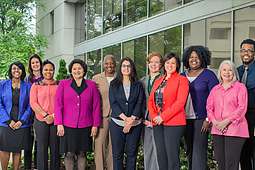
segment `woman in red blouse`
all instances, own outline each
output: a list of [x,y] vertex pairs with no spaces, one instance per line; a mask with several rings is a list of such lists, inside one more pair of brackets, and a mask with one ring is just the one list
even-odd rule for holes
[[189,89],[189,83],[187,78],[178,74],[180,67],[180,60],[177,54],[173,53],[167,53],[164,57],[163,62],[164,68],[166,73],[165,76],[158,78],[155,82],[152,89],[148,103],[148,108],[152,122],[153,126],[154,140],[155,140],[159,170],[164,170],[168,169],[175,170],[179,170],[180,168],[179,152],[180,148],[180,140],[184,133],[186,123],[184,107],[187,97]]

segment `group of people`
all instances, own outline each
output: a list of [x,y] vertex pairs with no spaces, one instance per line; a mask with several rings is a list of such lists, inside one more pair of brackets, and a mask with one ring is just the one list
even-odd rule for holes
[[[163,57],[158,53],[150,53],[147,57],[148,75],[139,80],[134,63],[129,57],[121,59],[115,72],[116,63],[113,55],[106,55],[103,62],[104,72],[94,76],[91,81],[84,78],[87,71],[87,66],[85,62],[79,59],[74,59],[69,65],[69,71],[72,78],[57,82],[54,78],[55,67],[53,63],[47,60],[43,62],[37,54],[30,56],[28,70],[30,75],[26,76],[24,65],[17,61],[10,65],[8,74],[10,79],[0,82],[0,144],[2,169],[7,170],[11,151],[13,155],[13,169],[18,170],[20,161],[21,150],[25,150],[25,169],[31,169],[31,156],[33,143],[37,143],[34,147],[36,151],[36,165],[38,170],[48,170],[48,148],[50,148],[50,170],[60,170],[60,154],[65,153],[64,163],[67,170],[73,170],[76,161],[78,170],[85,170],[87,163],[86,152],[92,152],[92,144],[94,139],[95,166],[97,170],[119,170],[123,169],[124,152],[126,152],[126,170],[135,170],[140,137],[142,138],[145,170],[180,170],[179,156],[181,139],[184,135],[189,170],[207,170],[207,151],[209,130],[213,134],[215,155],[220,170],[238,170],[240,161],[242,170],[251,170],[255,159],[254,125],[255,121],[255,66],[254,59],[255,41],[246,38],[241,44],[241,57],[243,64],[237,68],[234,63],[228,60],[223,61],[220,65],[217,76],[207,68],[211,61],[211,53],[208,48],[198,45],[189,47],[183,52],[182,61],[186,71],[180,74],[181,63],[179,55],[172,53],[168,53]],[[32,123],[35,131],[34,140],[33,136]],[[164,74],[160,71],[163,66]]]

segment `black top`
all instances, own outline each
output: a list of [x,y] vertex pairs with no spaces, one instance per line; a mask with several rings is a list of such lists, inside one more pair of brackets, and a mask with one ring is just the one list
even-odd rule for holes
[[13,89],[12,87],[12,107],[10,115],[12,120],[14,120],[16,122],[18,121],[19,111],[19,103],[20,93],[20,89]]
[[82,79],[82,82],[80,87],[79,88],[75,80],[73,78],[71,85],[70,85],[75,91],[78,95],[82,95],[81,94],[87,87],[87,85],[84,79]]
[[164,80],[161,84],[157,89],[155,92],[155,103],[157,110],[158,115],[160,115],[162,113],[163,109],[163,96],[164,90],[167,80]]

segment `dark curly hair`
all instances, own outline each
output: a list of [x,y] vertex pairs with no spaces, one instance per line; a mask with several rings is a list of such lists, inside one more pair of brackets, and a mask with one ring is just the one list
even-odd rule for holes
[[241,50],[242,49],[242,45],[245,44],[252,44],[254,47],[255,50],[255,41],[251,39],[246,39],[245,41],[244,39],[240,46]]
[[23,64],[19,61],[16,61],[14,62],[9,66],[8,75],[11,80],[13,78],[12,71],[12,66],[15,65],[20,69],[22,70],[22,73],[20,79],[23,81],[26,75],[25,68]]
[[87,65],[83,60],[79,59],[74,59],[74,61],[73,59],[69,65],[69,72],[72,77],[73,77],[71,73],[72,73],[72,68],[75,63],[77,63],[81,65],[84,71],[83,77],[86,75],[87,71]]
[[189,64],[189,60],[190,56],[193,51],[197,53],[198,56],[200,61],[201,61],[201,68],[207,68],[208,64],[209,66],[211,62],[211,53],[208,48],[200,45],[195,45],[197,46],[191,46],[186,48],[183,54],[182,60],[183,62],[183,66],[184,64],[185,68],[189,69],[190,68]]

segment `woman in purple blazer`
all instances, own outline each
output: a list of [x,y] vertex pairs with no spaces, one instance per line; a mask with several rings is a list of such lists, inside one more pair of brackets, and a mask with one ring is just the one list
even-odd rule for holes
[[60,136],[60,153],[65,153],[65,157],[64,161],[66,170],[71,170],[74,168],[74,164],[75,154],[77,155],[78,170],[84,170],[86,167],[86,152],[92,151],[92,138],[96,135],[97,131],[97,127],[101,127],[100,95],[95,82],[83,79],[87,71],[87,66],[84,61],[78,59],[74,59],[69,66],[69,71],[73,78],[60,81],[55,97],[55,111],[54,124],[57,125],[57,135]]

